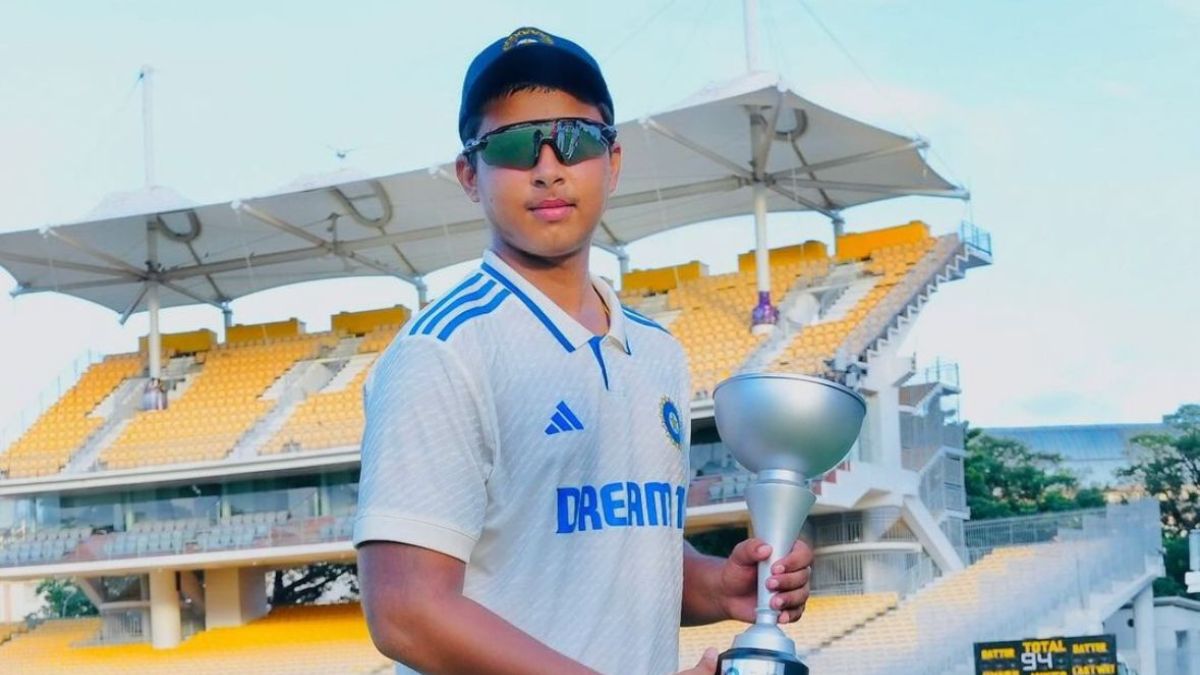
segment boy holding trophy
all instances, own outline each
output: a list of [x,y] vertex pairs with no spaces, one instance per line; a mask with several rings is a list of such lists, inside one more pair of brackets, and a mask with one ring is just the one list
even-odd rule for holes
[[[492,233],[480,267],[412,319],[378,362],[365,386],[366,423],[355,533],[364,608],[374,642],[405,673],[671,673],[677,669],[678,627],[730,619],[754,622],[759,563],[770,557],[770,546],[754,538],[737,545],[728,560],[701,555],[682,539],[687,487],[690,385],[685,355],[673,337],[650,319],[622,306],[611,286],[589,273],[590,243],[620,174],[622,151],[613,122],[613,103],[597,62],[577,44],[533,28],[522,28],[486,47],[468,67],[458,122],[463,146],[456,170],[466,196],[479,204]],[[800,542],[772,567],[767,584],[781,624],[798,619],[807,600],[811,550]],[[688,673],[712,673],[717,663],[713,649]]]

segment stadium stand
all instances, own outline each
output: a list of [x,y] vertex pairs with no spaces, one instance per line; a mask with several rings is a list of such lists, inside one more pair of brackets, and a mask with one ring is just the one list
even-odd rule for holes
[[[718,275],[683,284],[669,295],[668,308],[683,310],[670,328],[689,355],[694,390],[702,396],[712,392],[718,382],[731,376],[750,356],[753,350],[765,341],[765,336],[751,334],[748,328],[748,309],[757,301],[753,268],[725,275]],[[793,285],[803,280],[812,281],[823,275],[828,269],[827,261],[782,266],[772,268],[771,281],[773,297],[782,297]]]
[[276,528],[288,522],[291,515],[285,510],[234,515],[214,521],[203,518],[150,521],[136,524],[127,531],[96,535],[78,558],[117,558],[149,555],[190,553],[237,548],[247,548],[257,543],[269,544]]
[[[622,302],[666,325],[688,351],[695,397],[707,399],[718,381],[751,367],[829,376],[839,353],[855,356],[872,344],[961,243],[955,234],[933,239],[926,224],[916,221],[905,225],[838,237],[833,257],[819,241],[771,250],[773,295],[782,308],[798,296],[822,297],[822,310],[802,324],[783,318],[777,337],[754,336],[748,328],[748,311],[756,302],[754,253],[739,255],[737,272],[711,276],[700,263],[629,272],[623,279]],[[345,339],[358,339],[357,354],[366,358],[385,349],[410,311],[401,306],[333,315],[330,333],[305,334],[298,320],[229,327],[225,344],[217,345],[211,331],[164,335],[166,356],[194,353],[194,362],[186,362],[188,387],[173,399],[166,410],[138,411],[100,453],[95,469],[122,469],[175,463],[223,460],[245,435],[276,408],[276,401],[261,395],[297,362],[317,358]],[[60,470],[104,420],[85,416],[124,379],[138,375],[144,361],[136,354],[109,358],[89,371],[76,387],[0,458],[0,468],[11,476],[50,475]],[[259,456],[355,446],[362,428],[361,389],[371,362],[361,358],[348,360],[341,368],[353,371],[353,377],[337,377],[320,390],[298,398],[261,442],[255,439]],[[737,497],[738,484],[721,484],[714,499]]]
[[[848,235],[839,239],[838,258],[845,264],[853,265],[856,258],[866,258],[861,270],[868,283],[863,287],[866,292],[854,305],[846,309],[839,320],[818,320],[800,329],[793,339],[771,366],[772,370],[818,374],[827,372],[838,350],[843,348],[853,330],[873,318],[875,308],[899,286],[919,261],[934,248],[935,239],[929,237],[927,228],[922,222],[859,235]],[[849,348],[847,355],[855,354],[857,350]],[[853,245],[846,243],[847,239],[854,241]]]
[[[206,330],[165,339],[166,370],[179,384],[166,410],[137,412],[119,424],[102,420],[58,453],[50,475],[69,463],[62,493],[21,486],[11,525],[22,525],[0,548],[0,576],[31,579],[41,564],[60,562],[95,590],[118,579],[139,590],[140,598],[103,596],[100,619],[48,622],[0,645],[0,671],[13,664],[17,672],[300,672],[390,672],[390,665],[371,645],[358,606],[286,609],[242,611],[243,626],[203,630],[206,610],[225,618],[248,582],[261,601],[266,555],[290,564],[349,559],[358,468],[352,455],[362,429],[362,385],[372,366],[410,314],[397,307],[334,315],[329,333],[307,334],[296,320],[229,328],[224,345]],[[768,368],[835,376],[840,360],[872,365],[872,387],[895,396],[875,399],[877,417],[921,417],[910,424],[877,427],[856,456],[813,485],[828,510],[823,525],[847,533],[816,556],[828,569],[801,622],[785,627],[815,671],[852,672],[889,672],[934,673],[913,655],[922,650],[947,668],[959,663],[969,637],[1006,636],[1056,612],[1019,581],[1044,576],[1065,589],[1064,573],[1082,550],[1122,560],[1112,574],[1087,567],[1089,590],[1133,569],[1131,547],[1115,555],[1110,539],[1097,536],[982,552],[976,565],[935,569],[925,538],[958,530],[951,544],[962,548],[965,505],[942,509],[926,484],[953,482],[927,469],[931,459],[962,448],[947,440],[953,420],[925,416],[917,390],[901,392],[897,337],[938,284],[990,259],[990,250],[972,254],[960,233],[933,238],[923,222],[839,237],[832,255],[818,242],[771,250],[771,288],[782,318],[773,335],[755,337],[748,327],[756,297],[754,254],[739,255],[737,272],[711,276],[701,263],[632,272],[623,278],[622,302],[658,321],[680,339],[689,355],[700,418],[718,380],[747,368]],[[744,526],[744,493],[753,476],[734,464],[713,429],[691,447],[695,477],[688,499],[690,527]],[[929,510],[923,521],[892,507],[885,527],[862,506],[863,495],[888,493],[901,478]],[[691,666],[706,644],[726,648],[745,625],[730,622],[681,631],[681,665]],[[199,461],[218,463],[178,466],[178,475],[97,490],[88,473]],[[184,630],[152,650],[154,612],[174,612],[176,601]],[[129,369],[106,384],[110,393],[131,377],[141,379],[145,354],[126,355]],[[211,551],[236,575],[196,574]],[[35,499],[63,498],[58,510],[33,516]],[[95,393],[77,414],[89,415],[107,394]],[[1047,570],[1035,569],[1027,548],[1052,561]],[[898,643],[912,647],[889,653],[862,645]],[[190,603],[210,591],[215,605],[197,610]],[[957,626],[942,626],[946,607],[954,608]],[[997,605],[988,595],[1001,586],[1007,599]],[[179,570],[169,570],[171,556],[180,556]],[[161,580],[177,571],[177,587]],[[97,644],[112,639],[146,642]]]
[[359,353],[378,353],[384,351],[394,338],[401,327],[401,324],[392,324],[377,327],[368,332],[363,335],[363,339],[359,347]]
[[814,671],[827,672],[935,674],[969,672],[973,642],[1046,634],[1061,634],[1086,630],[1069,622],[1079,609],[1103,607],[1100,598],[1139,588],[1159,573],[1151,562],[1158,554],[1157,504],[1151,499],[1113,507],[1082,518],[1080,529],[1057,529],[1050,541],[1022,546],[997,546],[976,563],[955,574],[949,574],[904,599],[897,607],[814,653],[807,662]]
[[0,623],[0,646],[18,634],[26,631],[26,624],[23,622],[14,622],[10,623]]
[[0,472],[11,478],[41,476],[57,473],[64,467],[71,456],[103,423],[103,419],[92,415],[93,410],[125,380],[138,374],[142,368],[142,361],[137,354],[111,355],[88,368],[73,387],[36,420],[34,424],[0,457]]
[[[739,270],[733,273],[709,276],[700,264],[694,262],[676,267],[634,271],[623,278],[622,301],[639,311],[652,316],[669,328],[688,354],[694,391],[701,397],[709,395],[717,383],[733,374],[766,338],[750,333],[748,321],[749,312],[757,300],[753,254],[743,254],[739,259]],[[812,284],[828,272],[830,262],[823,245],[815,241],[800,245],[772,250],[771,286],[773,297],[780,298],[798,284]]]
[[[796,644],[797,651],[802,654],[827,644],[833,640],[850,632],[870,620],[895,607],[899,597],[893,593],[875,593],[859,595],[819,595],[810,598],[801,621],[784,626],[784,631]],[[735,621],[725,621],[720,623],[684,628],[680,630],[680,669],[690,668],[697,663],[706,647],[717,646],[724,648],[732,644],[734,638],[746,629],[747,624]]]
[[26,675],[52,675],[64,672],[85,672],[97,675],[175,675],[184,672],[194,675],[223,675],[234,672],[249,675],[324,675],[328,673],[369,673],[390,671],[391,663],[374,649],[359,604],[276,608],[263,618],[238,627],[216,628],[199,633],[172,650],[155,650],[148,644],[90,645],[100,629],[100,619],[52,620],[0,646],[0,662],[6,671]]
[[137,414],[119,438],[102,452],[100,462],[105,468],[114,469],[178,462],[217,460],[225,457],[244,433],[275,404],[259,397],[264,391],[298,361],[316,357],[323,348],[331,348],[338,340],[331,332],[272,339],[249,339],[235,346],[226,345],[202,354],[203,364],[190,387],[166,410],[143,411]]
[[260,454],[322,449],[335,447],[356,446],[360,439],[364,422],[362,388],[374,358],[359,364],[359,372],[349,381],[336,390],[319,392],[305,399],[297,408],[281,430],[260,450]]
[[[264,455],[286,452],[305,451],[358,445],[364,423],[362,395],[363,384],[377,356],[391,343],[401,326],[397,324],[385,324],[368,327],[357,324],[365,331],[358,346],[358,353],[365,356],[347,361],[342,369],[355,369],[354,376],[346,381],[336,375],[325,389],[305,399],[295,410],[284,425],[258,452]],[[343,327],[351,322],[342,320]],[[335,325],[339,316],[334,316]]]
[[92,533],[91,528],[51,528],[41,529],[31,535],[6,541],[0,551],[0,566],[14,566],[20,564],[30,564],[54,561],[64,558]]
[[[914,221],[904,225],[838,237],[835,256],[829,257],[823,244],[813,242],[771,250],[771,289],[783,315],[776,339],[752,335],[746,316],[757,299],[753,252],[740,255],[738,272],[710,276],[699,262],[651,270],[636,270],[623,277],[622,302],[666,325],[681,342],[689,356],[694,391],[697,398],[708,398],[717,382],[750,367],[762,366],[775,371],[830,375],[839,352],[848,359],[858,356],[912,298],[912,291],[927,283],[927,269],[945,263],[946,256],[959,248],[960,240],[955,235],[933,238],[926,223]],[[811,290],[813,298],[821,297],[818,313],[797,323],[789,319],[786,310],[795,297]],[[765,364],[755,362],[758,354],[771,356]]]

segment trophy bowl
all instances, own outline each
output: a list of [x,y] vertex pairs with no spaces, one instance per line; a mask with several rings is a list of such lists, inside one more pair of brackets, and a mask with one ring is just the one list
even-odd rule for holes
[[740,463],[752,472],[776,469],[794,471],[810,478],[822,475],[841,462],[858,436],[866,410],[865,400],[859,394],[840,384],[820,378],[784,373],[745,373],[723,380],[714,392],[715,417],[720,437]]

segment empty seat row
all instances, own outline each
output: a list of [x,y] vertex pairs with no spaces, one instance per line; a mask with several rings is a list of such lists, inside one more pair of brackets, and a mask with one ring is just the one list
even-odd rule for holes
[[0,549],[0,566],[13,566],[34,563],[40,564],[59,560],[75,549],[77,542],[65,540],[39,540],[35,541],[11,542]]

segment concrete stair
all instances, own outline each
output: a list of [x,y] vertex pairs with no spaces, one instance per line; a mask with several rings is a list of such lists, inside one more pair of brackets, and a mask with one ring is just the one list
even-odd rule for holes
[[98,405],[93,413],[106,417],[104,424],[96,430],[74,454],[63,469],[63,474],[76,474],[95,470],[97,460],[104,449],[118,437],[140,409],[142,394],[147,378],[128,378]]

